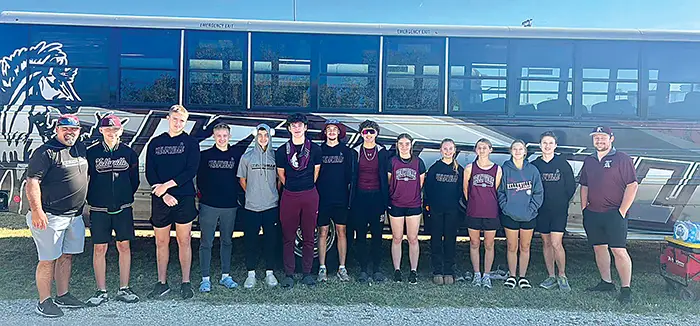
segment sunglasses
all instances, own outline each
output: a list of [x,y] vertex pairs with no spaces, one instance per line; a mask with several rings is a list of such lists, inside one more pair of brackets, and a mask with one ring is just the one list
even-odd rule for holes
[[376,132],[376,130],[372,129],[365,129],[364,131],[363,129],[361,133],[364,135],[371,134],[375,134]]

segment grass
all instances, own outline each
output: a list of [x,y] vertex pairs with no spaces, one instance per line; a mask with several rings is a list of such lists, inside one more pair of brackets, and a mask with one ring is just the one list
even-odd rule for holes
[[[493,307],[551,309],[574,311],[611,311],[652,315],[664,313],[697,315],[698,303],[681,301],[675,295],[665,292],[665,282],[658,272],[659,242],[633,242],[629,246],[634,265],[633,283],[634,303],[627,306],[618,305],[613,295],[585,293],[583,289],[596,283],[599,279],[591,250],[583,240],[572,239],[565,242],[568,263],[567,270],[573,289],[569,294],[535,288],[528,290],[509,290],[502,286],[501,281],[495,281],[493,290],[470,287],[465,281],[451,286],[438,286],[431,283],[429,243],[421,240],[421,260],[419,265],[420,283],[415,285],[389,283],[369,285],[333,281],[310,289],[299,285],[291,290],[265,288],[260,280],[256,289],[247,290],[243,289],[227,290],[215,284],[212,293],[205,295],[196,294],[194,299],[214,304],[227,303],[312,304],[337,305],[366,304],[386,306],[419,308],[424,307]],[[36,299],[34,275],[37,260],[35,248],[22,216],[2,213],[0,220],[0,269],[3,273],[0,277],[0,299]],[[156,279],[155,246],[152,237],[139,237],[132,245],[132,288],[144,297]],[[92,248],[88,237],[85,253],[74,257],[71,292],[81,298],[87,298],[95,290],[92,263]],[[529,277],[537,285],[546,276],[540,242],[537,238],[533,243]],[[245,276],[242,238],[235,238],[232,275],[242,286]],[[108,254],[108,286],[111,292],[118,287],[117,249],[111,245]],[[175,239],[171,244],[171,257],[168,275],[172,289],[178,289],[180,274]],[[459,242],[457,250],[458,269],[464,271],[471,270],[467,242]],[[195,238],[192,243],[193,253],[192,280],[196,290],[200,278],[197,249],[200,241]],[[212,275],[220,273],[218,239],[213,246]],[[505,266],[505,240],[496,243],[496,261]],[[385,259],[383,263],[385,274],[390,275],[389,241],[384,241]],[[359,272],[356,263],[350,262],[348,269],[353,276]],[[169,298],[179,300],[177,295],[168,294]],[[263,270],[262,264],[258,270],[259,280]],[[278,277],[282,274],[281,270],[276,270]],[[407,266],[407,256],[402,263]]]

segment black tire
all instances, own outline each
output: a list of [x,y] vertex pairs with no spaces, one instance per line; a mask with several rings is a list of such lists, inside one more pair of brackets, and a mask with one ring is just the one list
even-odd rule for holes
[[698,299],[696,293],[691,290],[690,288],[686,287],[682,287],[680,290],[680,298],[685,301],[694,301]]
[[[337,236],[334,221],[330,220],[327,242],[326,257],[326,265],[328,270],[331,271],[337,269],[338,264],[338,256],[336,244]],[[296,234],[294,252],[297,272],[302,272],[302,243],[303,239],[300,228],[298,228]],[[318,256],[318,228],[314,233],[314,261],[312,270],[317,270],[319,265]]]

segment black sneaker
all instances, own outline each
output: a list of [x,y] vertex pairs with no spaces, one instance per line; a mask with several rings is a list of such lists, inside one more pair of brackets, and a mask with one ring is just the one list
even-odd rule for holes
[[362,271],[357,278],[357,281],[361,283],[367,283],[369,280],[369,276],[367,272],[363,271]]
[[402,282],[402,276],[401,271],[397,269],[394,273],[394,282]]
[[281,286],[284,288],[290,289],[294,287],[294,280],[292,276],[287,275],[287,276],[284,277],[281,283]]
[[150,299],[156,299],[161,297],[165,295],[170,292],[170,288],[167,282],[164,284],[159,281],[155,283],[154,288],[147,296]]
[[108,301],[109,301],[109,299],[108,294],[106,290],[97,290],[93,296],[89,298],[86,302],[87,306],[92,307],[96,307]]
[[48,298],[42,302],[38,303],[35,309],[35,312],[43,317],[52,318],[62,317],[64,314],[62,310],[57,306],[52,298]]
[[139,296],[132,291],[131,288],[127,287],[125,288],[120,288],[115,298],[117,301],[121,301],[127,303],[135,303],[139,301],[140,300]]
[[630,287],[622,287],[621,286],[619,295],[617,299],[622,304],[628,304],[632,302],[631,291]]
[[379,283],[386,281],[386,278],[382,272],[381,272],[378,271],[373,274],[372,278],[374,282]]
[[614,284],[610,282],[607,282],[603,280],[601,280],[596,286],[587,288],[586,291],[593,292],[612,292],[616,290],[616,288]]
[[417,271],[413,270],[411,270],[408,278],[409,282],[409,284],[417,284],[418,282],[418,276]]
[[182,298],[184,299],[188,299],[193,297],[194,293],[190,282],[185,282],[181,284],[180,293]]
[[303,277],[302,282],[305,286],[306,285],[310,287],[314,287],[316,285],[316,281],[312,275],[310,274],[308,274]]
[[54,300],[55,304],[59,307],[64,308],[68,308],[73,309],[82,308],[86,307],[86,304],[78,299],[68,292],[67,293],[61,296],[56,297]]

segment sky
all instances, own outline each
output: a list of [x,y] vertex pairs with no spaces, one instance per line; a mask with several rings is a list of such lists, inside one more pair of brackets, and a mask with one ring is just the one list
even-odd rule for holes
[[[297,20],[308,21],[389,23],[501,26],[518,26],[523,21],[531,17],[534,27],[620,28],[700,30],[700,0],[675,0],[664,4],[659,0],[437,0],[297,0]],[[280,20],[294,20],[294,0],[196,0],[192,1],[174,0],[123,0],[111,1],[89,0],[40,1],[36,0],[0,0],[0,10],[135,15]]]

